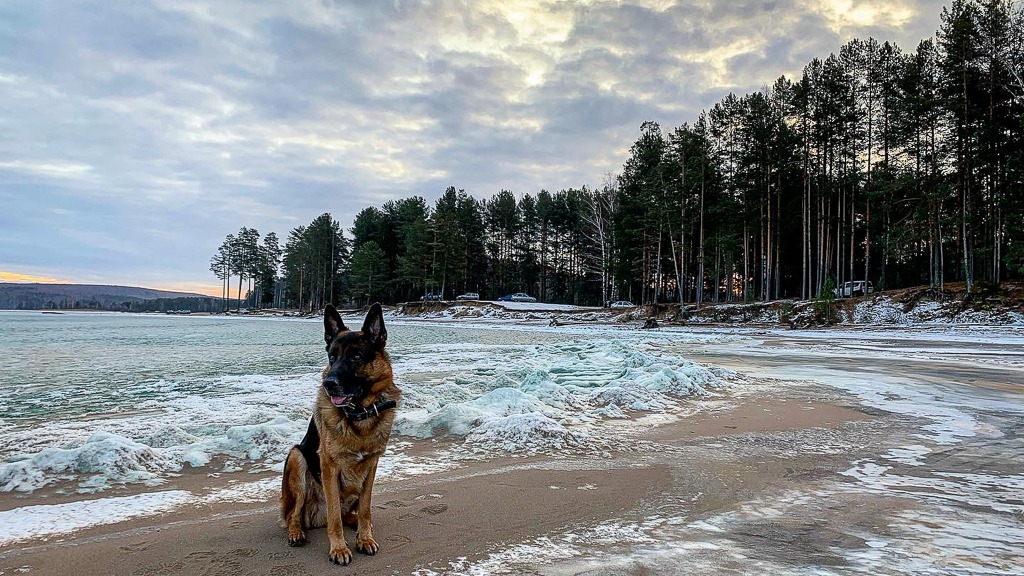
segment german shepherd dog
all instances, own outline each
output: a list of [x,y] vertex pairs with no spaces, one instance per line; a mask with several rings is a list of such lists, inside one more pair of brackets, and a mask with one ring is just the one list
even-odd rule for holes
[[402,393],[394,384],[390,360],[385,348],[387,334],[380,305],[375,303],[369,310],[361,330],[353,331],[346,327],[335,306],[327,305],[324,314],[325,338],[329,364],[322,372],[322,385],[318,390],[314,411],[303,441],[291,449],[285,463],[280,504],[282,519],[286,526],[289,546],[303,546],[306,542],[305,529],[326,526],[330,545],[329,559],[336,564],[348,565],[353,556],[345,541],[343,523],[356,528],[356,550],[372,556],[380,549],[372,536],[371,497],[378,461],[385,450],[395,416],[395,408]]

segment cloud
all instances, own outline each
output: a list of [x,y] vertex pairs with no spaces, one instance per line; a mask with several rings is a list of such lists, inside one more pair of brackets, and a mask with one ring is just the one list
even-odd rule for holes
[[851,37],[873,34],[911,48],[938,25],[938,6],[918,0],[669,1],[455,0],[372,2],[174,0],[44,3],[14,0],[0,4],[0,195],[7,210],[0,214],[0,266],[22,270],[31,265],[53,276],[125,283],[209,282],[208,260],[225,235],[245,225],[280,235],[328,210],[347,225],[362,207],[413,194],[433,200],[450,184],[483,198],[505,188],[521,194],[601,182],[603,175],[619,169],[642,121],[654,119],[668,128],[689,120],[729,92],[755,91],[783,74],[797,75],[811,57],[825,56]]
[[71,162],[49,161],[36,162],[20,160],[13,161],[0,161],[0,171],[7,171],[15,173],[21,173],[28,177],[37,177],[51,179],[80,179],[88,176],[93,169],[90,165]]
[[[822,2],[807,2],[805,9],[821,13],[834,31],[841,34],[849,31],[857,32],[865,29],[882,27],[897,30],[905,26],[919,15],[917,3],[905,0],[829,0]],[[928,9],[938,10],[929,5]]]

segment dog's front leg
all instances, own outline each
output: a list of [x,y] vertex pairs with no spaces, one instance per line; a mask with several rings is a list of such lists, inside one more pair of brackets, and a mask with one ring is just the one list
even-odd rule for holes
[[378,552],[379,548],[372,535],[372,514],[371,497],[379,456],[374,456],[369,464],[369,471],[360,492],[357,507],[357,550],[368,555],[374,555]]
[[343,529],[341,503],[341,481],[339,468],[333,465],[332,461],[321,452],[322,481],[327,507],[327,531],[330,545],[329,558],[335,564],[348,565],[352,558],[352,554],[345,542]]

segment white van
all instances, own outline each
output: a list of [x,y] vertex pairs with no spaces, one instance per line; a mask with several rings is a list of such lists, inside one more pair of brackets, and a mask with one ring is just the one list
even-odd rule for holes
[[841,288],[834,289],[834,295],[839,298],[846,297],[863,296],[867,294],[873,293],[873,284],[869,281],[848,281],[843,284]]

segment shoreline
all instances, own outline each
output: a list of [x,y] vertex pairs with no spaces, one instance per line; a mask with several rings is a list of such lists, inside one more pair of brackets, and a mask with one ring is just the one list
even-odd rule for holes
[[[663,452],[627,450],[602,457],[541,455],[522,458],[499,456],[481,461],[467,461],[456,469],[377,483],[374,496],[374,527],[383,551],[375,558],[357,554],[350,568],[366,574],[410,573],[425,566],[445,567],[451,562],[484,560],[501,543],[521,541],[569,526],[591,526],[631,517],[644,502],[655,502],[674,491],[678,483]],[[30,566],[32,574],[62,574],[73,565],[78,573],[89,575],[141,573],[192,574],[212,569],[240,574],[292,573],[301,564],[304,573],[331,573],[338,568],[328,563],[325,531],[310,530],[310,543],[304,548],[288,549],[283,528],[278,527],[275,494],[252,502],[209,503],[52,537],[41,543],[22,541],[0,547],[0,574]],[[643,439],[643,446],[663,446],[666,451],[691,450],[716,452],[716,442],[785,431],[835,429],[874,418],[850,407],[796,395],[786,399],[758,395],[724,399],[713,407],[650,429]],[[179,489],[210,480],[198,472],[174,486]],[[421,442],[415,452],[428,453],[431,442]],[[276,482],[279,474],[260,474],[258,478]],[[223,475],[230,481],[246,474]]]
[[[1024,437],[1024,370],[1019,336],[898,330],[796,331],[732,328],[707,331],[711,336],[675,338],[671,329],[631,342],[644,342],[647,358],[689,358],[719,377],[735,369],[728,386],[708,395],[677,398],[670,411],[631,411],[627,418],[605,417],[598,426],[576,421],[573,425],[589,430],[592,445],[550,449],[520,458],[489,445],[392,437],[390,455],[407,458],[392,470],[417,469],[400,477],[378,476],[374,523],[382,554],[372,558],[357,554],[350,568],[361,574],[563,573],[568,574],[737,573],[918,573],[932,569],[961,573],[1006,573],[1024,561],[1023,505],[1009,487],[1024,484],[1019,438]],[[0,573],[67,574],[333,574],[342,569],[327,562],[325,532],[314,530],[307,548],[289,549],[277,521],[276,501],[280,478],[276,473],[218,472],[196,468],[155,489],[137,486],[94,494],[55,495],[44,490],[14,502],[8,527],[24,535],[0,547]],[[561,357],[574,358],[579,349],[548,348],[543,364],[552,371]],[[411,373],[431,367],[443,349],[420,358],[405,358]],[[577,331],[511,321],[490,328],[554,330],[571,335]],[[115,507],[87,510],[90,499],[144,514],[104,517]],[[143,496],[156,491],[173,492],[174,498],[115,500],[129,492]],[[36,533],[25,532],[33,513],[43,513]],[[620,362],[634,349],[608,348]],[[951,534],[966,535],[954,545],[943,545]],[[444,371],[461,374],[459,365],[445,365]],[[472,362],[495,362],[487,354]]]
[[[384,307],[389,318],[420,319],[436,321],[463,320],[512,321],[547,321],[553,326],[600,325],[639,327],[653,320],[655,327],[710,327],[829,330],[847,328],[857,329],[878,327],[963,326],[1024,327],[1024,282],[1007,282],[996,288],[979,289],[968,295],[960,284],[948,284],[944,291],[921,286],[878,292],[856,297],[838,298],[828,302],[813,300],[788,299],[759,302],[658,303],[618,309],[599,306],[478,300],[410,301]],[[197,312],[177,314],[172,311],[137,312],[87,309],[57,310],[3,310],[10,312],[40,312],[46,314],[79,313],[119,313],[149,315],[177,315],[223,317],[319,318],[319,312],[279,308]],[[342,310],[342,315],[360,315],[364,310],[358,307]]]

